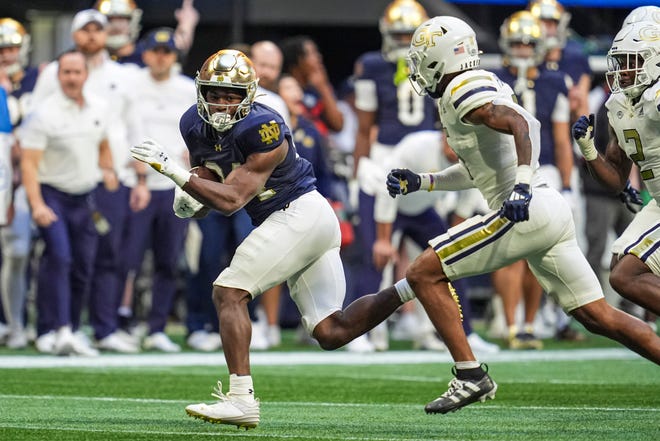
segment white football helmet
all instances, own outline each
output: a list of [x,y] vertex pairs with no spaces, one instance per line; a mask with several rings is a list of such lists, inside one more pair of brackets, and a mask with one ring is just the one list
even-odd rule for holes
[[413,87],[418,94],[423,95],[427,94],[436,99],[440,97],[440,92],[437,88],[444,75],[463,71],[478,67],[480,63],[479,52],[474,30],[465,22],[455,17],[447,16],[437,16],[423,23],[414,33],[407,58],[410,69],[409,77]]
[[[539,19],[537,18],[528,11],[518,11],[507,18],[500,27],[500,33],[499,44],[500,48],[504,54],[504,64],[519,67],[525,67],[536,66],[543,62],[546,53],[546,49],[544,41],[545,36],[543,27]],[[515,43],[521,43],[534,46],[533,52],[529,54],[523,54],[519,52],[513,47]]]
[[660,7],[656,6],[640,6],[631,11],[625,19],[624,19],[622,27],[624,27],[630,24],[643,21],[651,21],[660,24]]
[[407,52],[412,35],[419,25],[428,20],[428,16],[424,8],[414,0],[395,0],[386,8],[379,22],[379,28],[382,38],[382,46],[381,51],[384,57],[387,61],[394,62],[405,57]]
[[607,55],[608,70],[606,76],[610,88],[613,93],[623,92],[628,98],[633,99],[641,95],[643,91],[660,78],[660,25],[653,22],[637,22],[624,27],[617,34]]
[[13,75],[18,72],[26,66],[28,62],[28,56],[30,49],[30,36],[26,31],[22,24],[11,18],[0,18],[0,48],[13,47],[19,47],[18,53],[3,55],[0,59],[0,67],[4,68],[8,75]]
[[566,44],[568,32],[568,25],[571,19],[571,14],[567,12],[563,6],[557,0],[532,0],[528,5],[527,9],[536,17],[541,20],[550,20],[557,23],[556,35],[552,35],[548,32],[546,33],[545,44],[548,49],[558,48],[563,48]]
[[[251,60],[239,50],[223,49],[210,56],[204,63],[198,72],[195,81],[197,92],[197,111],[201,118],[215,129],[221,132],[227,131],[237,122],[245,118],[251,110],[251,105],[254,101],[258,84],[257,76]],[[244,97],[240,104],[222,105],[222,107],[237,107],[236,111],[232,114],[223,112],[212,112],[210,107],[215,107],[219,105],[207,102],[205,93],[212,87],[235,89]]]
[[[106,42],[107,47],[114,50],[121,48],[128,44],[136,41],[139,35],[141,27],[140,23],[142,15],[142,10],[138,8],[134,0],[97,0],[94,7],[108,18],[108,36]],[[119,17],[127,20],[127,25],[117,25],[113,25],[112,17]],[[121,27],[125,26],[125,29]]]

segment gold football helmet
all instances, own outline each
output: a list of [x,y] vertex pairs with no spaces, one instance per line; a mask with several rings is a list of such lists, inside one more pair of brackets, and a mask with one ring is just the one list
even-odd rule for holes
[[22,24],[11,18],[0,18],[0,48],[8,48],[15,47],[20,48],[17,54],[0,54],[0,66],[6,69],[7,74],[12,75],[27,65],[28,59],[28,55],[30,48],[30,36],[26,31]]
[[382,36],[382,52],[385,59],[391,62],[395,62],[399,59],[405,58],[409,47],[411,38],[417,27],[428,20],[428,16],[424,8],[416,0],[395,0],[387,6],[379,23],[379,29]]
[[[245,118],[251,110],[251,106],[254,101],[258,84],[258,79],[252,61],[240,51],[231,49],[223,49],[210,56],[204,63],[198,72],[195,81],[197,92],[197,110],[201,118],[215,129],[221,132],[228,130],[237,122]],[[210,88],[232,89],[244,97],[239,104],[222,104],[222,108],[236,107],[236,111],[232,114],[224,112],[212,112],[210,107],[218,107],[218,104],[208,103],[206,95]]]
[[[141,28],[140,23],[142,15],[142,10],[138,8],[134,0],[97,0],[93,7],[108,17],[109,25],[106,46],[111,49],[118,49],[137,40]],[[119,18],[127,20],[127,25],[120,22],[113,23],[112,18]]]
[[[500,48],[504,54],[504,64],[519,67],[523,65],[529,67],[540,64],[544,59],[546,52],[544,41],[545,36],[543,27],[539,19],[537,18],[528,11],[518,11],[507,18],[500,27],[500,33],[499,44]],[[526,54],[518,51],[513,47],[515,43],[520,43],[532,45],[534,49],[532,53]]]
[[532,14],[543,22],[548,21],[556,22],[556,32],[546,29],[546,47],[550,49],[558,47],[561,48],[565,47],[568,31],[568,26],[571,16],[557,0],[531,0],[527,8]]

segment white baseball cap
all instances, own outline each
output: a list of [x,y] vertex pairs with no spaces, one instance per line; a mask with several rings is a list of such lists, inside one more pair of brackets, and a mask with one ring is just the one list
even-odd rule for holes
[[97,23],[102,26],[100,27],[104,27],[108,24],[106,16],[99,11],[95,9],[87,9],[78,12],[74,17],[72,22],[71,29],[72,33],[81,29],[88,24],[93,22]]

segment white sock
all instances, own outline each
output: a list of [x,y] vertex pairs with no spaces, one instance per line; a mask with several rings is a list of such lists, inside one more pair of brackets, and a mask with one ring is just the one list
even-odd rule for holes
[[403,303],[405,303],[410,300],[417,298],[413,290],[405,278],[395,282],[394,287]]
[[464,361],[460,362],[455,362],[456,369],[470,369],[479,368],[481,364],[480,363],[479,361]]
[[237,396],[246,401],[254,400],[254,390],[252,377],[249,375],[243,376],[239,376],[235,374],[230,374],[230,380],[229,391],[232,395]]

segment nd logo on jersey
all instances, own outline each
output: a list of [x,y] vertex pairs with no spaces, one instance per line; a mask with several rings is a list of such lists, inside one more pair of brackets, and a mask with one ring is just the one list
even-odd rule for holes
[[262,124],[259,133],[261,137],[261,141],[269,145],[280,138],[280,128],[278,124],[273,120],[267,124]]
[[447,32],[446,28],[441,27],[440,30],[432,31],[427,27],[422,29],[419,33],[415,35],[413,40],[412,45],[416,47],[422,46],[431,47],[435,46],[435,37],[440,37],[444,36]]

